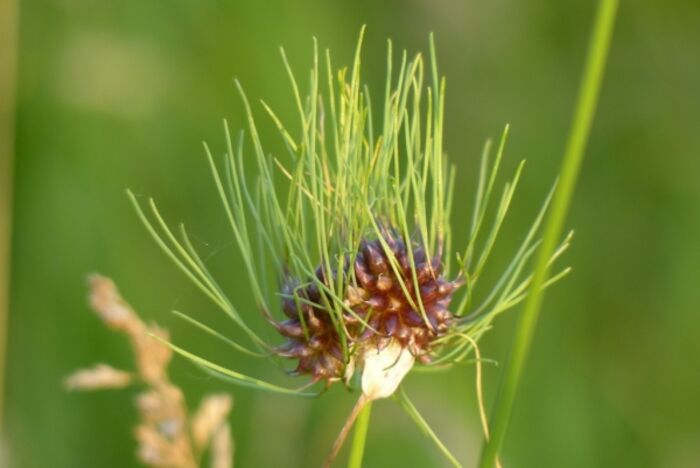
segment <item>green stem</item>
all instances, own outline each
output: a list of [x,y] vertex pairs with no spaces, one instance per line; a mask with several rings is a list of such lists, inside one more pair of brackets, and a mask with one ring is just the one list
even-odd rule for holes
[[16,73],[17,69],[18,23],[19,3],[14,0],[0,1],[0,65],[0,125],[0,437],[3,437],[4,419],[4,399],[6,383],[7,333],[9,306],[10,262],[12,222],[13,178],[13,162],[15,134],[16,94],[17,84]]
[[531,289],[520,318],[512,349],[506,366],[491,419],[491,437],[484,442],[479,467],[484,468],[493,467],[506,432],[513,402],[532,339],[543,297],[543,289],[548,273],[548,261],[554,251],[559,240],[579,171],[595,110],[611,40],[614,22],[618,4],[618,0],[600,0],[598,7],[576,108],[565,151],[560,172],[560,182],[554,196],[552,208],[546,222],[543,241],[538,253]]
[[368,429],[371,412],[371,400],[364,407],[361,411],[355,424],[355,428],[348,466],[348,468],[361,468]]

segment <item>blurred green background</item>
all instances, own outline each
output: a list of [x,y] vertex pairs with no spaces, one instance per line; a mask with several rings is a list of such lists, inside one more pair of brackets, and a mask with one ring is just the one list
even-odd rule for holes
[[[368,24],[364,55],[364,78],[375,91],[382,92],[386,38],[412,52],[426,50],[429,31],[435,32],[441,71],[447,78],[446,151],[459,170],[454,226],[464,234],[475,183],[476,162],[485,138],[498,136],[505,122],[512,125],[505,172],[523,158],[528,160],[523,182],[497,251],[495,270],[508,258],[556,174],[574,102],[594,7],[589,1],[301,1],[148,1],[26,0],[21,5],[7,406],[8,439],[12,467],[134,467],[132,390],[70,395],[62,390],[61,379],[73,369],[102,361],[129,368],[132,359],[124,338],[106,330],[86,307],[84,277],[94,270],[112,277],[141,316],[169,327],[176,341],[238,371],[289,384],[272,364],[236,355],[168,314],[176,307],[235,335],[234,327],[175,269],[150,240],[128,204],[124,188],[155,197],[170,221],[185,220],[240,310],[256,312],[201,149],[202,139],[223,151],[222,117],[236,129],[243,125],[242,107],[231,80],[238,76],[251,99],[264,98],[288,121],[294,118],[292,97],[277,48],[284,45],[299,76],[311,65],[312,35],[333,51],[335,65],[348,64],[361,24]],[[700,204],[700,4],[696,1],[622,2],[597,116],[568,224],[576,230],[574,245],[566,259],[575,272],[549,292],[502,455],[506,467],[700,466]],[[355,398],[338,386],[317,401],[258,393],[209,379],[181,359],[175,359],[172,376],[185,390],[191,408],[205,392],[231,391],[234,395],[233,423],[238,467],[318,467]],[[482,441],[474,394],[474,370],[470,366],[441,375],[411,375],[406,386],[417,405],[465,466],[474,465]],[[375,404],[365,459],[367,467],[448,466],[439,453],[392,401]],[[483,341],[483,354],[500,362],[506,357],[517,309],[502,318]],[[486,403],[493,402],[500,368],[486,366]],[[264,125],[262,139],[279,142],[272,126]]]

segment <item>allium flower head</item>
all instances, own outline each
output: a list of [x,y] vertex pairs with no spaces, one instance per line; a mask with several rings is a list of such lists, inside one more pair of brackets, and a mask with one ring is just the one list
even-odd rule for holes
[[[254,111],[240,85],[236,81],[247,116],[247,142],[242,135],[234,141],[226,123],[224,127],[228,147],[220,158],[205,145],[216,188],[241,255],[256,304],[270,326],[279,331],[279,339],[268,344],[246,322],[251,311],[240,312],[211,275],[182,228],[179,239],[166,224],[151,200],[149,216],[131,195],[140,216],[161,247],[187,276],[249,336],[250,344],[235,343],[191,317],[182,317],[248,354],[280,357],[289,361],[288,372],[328,385],[341,380],[351,387],[357,374],[364,394],[371,399],[390,396],[413,365],[444,367],[466,360],[496,315],[514,306],[526,295],[531,278],[524,268],[538,241],[537,233],[548,198],[512,260],[480,304],[474,304],[473,295],[512,200],[523,167],[522,163],[505,187],[487,228],[486,213],[493,193],[507,134],[507,127],[493,159],[488,142],[483,153],[469,232],[458,233],[459,250],[454,250],[450,221],[455,173],[443,150],[443,115],[445,103],[445,80],[439,76],[431,37],[429,60],[419,54],[410,59],[405,52],[396,60],[389,42],[386,83],[381,101],[370,100],[370,91],[361,81],[361,38],[351,68],[334,69],[328,50],[320,59],[316,42],[307,93],[302,92],[283,51],[283,60],[298,113],[298,133],[291,131],[264,101],[259,107],[279,129],[287,154],[270,154],[259,136]],[[214,373],[246,385],[286,393],[306,393],[262,381],[225,368],[172,345],[173,349]],[[457,216],[468,216],[461,202]],[[568,246],[568,237],[555,257]],[[566,273],[566,269],[552,278],[552,282]]]

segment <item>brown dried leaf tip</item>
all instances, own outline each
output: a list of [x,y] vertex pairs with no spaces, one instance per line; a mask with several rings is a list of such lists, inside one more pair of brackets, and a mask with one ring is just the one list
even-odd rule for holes
[[[279,355],[298,359],[296,373],[311,375],[314,381],[325,380],[329,383],[352,374],[354,363],[353,354],[369,346],[383,347],[394,341],[407,350],[420,362],[429,363],[435,340],[448,331],[454,317],[448,309],[453,293],[463,282],[459,279],[451,281],[442,276],[441,251],[436,252],[430,259],[423,245],[412,240],[409,247],[400,236],[385,230],[382,239],[363,240],[353,262],[350,256],[344,258],[344,265],[352,264],[352,271],[344,266],[342,282],[346,282],[344,303],[347,308],[343,312],[340,328],[334,322],[334,314],[329,309],[332,300],[314,283],[305,287],[298,287],[299,281],[289,278],[284,286],[282,308],[288,319],[276,325],[278,331],[289,340],[277,349]],[[320,266],[316,272],[317,279],[328,287],[338,281],[338,268],[327,278]],[[338,330],[345,330],[345,347]],[[350,356],[345,356],[343,349],[348,349]]]
[[169,347],[148,335],[152,335],[168,340],[168,332],[154,324],[149,326],[145,325],[126,302],[121,297],[115,285],[110,279],[97,275],[90,275],[89,280],[90,292],[89,303],[98,316],[111,328],[122,332],[128,336],[135,355],[137,371],[132,374],[101,364],[89,369],[80,370],[67,377],[64,383],[68,390],[90,390],[125,387],[139,380],[145,387],[135,400],[141,420],[135,430],[135,435],[138,442],[138,459],[149,467],[192,468],[200,465],[203,453],[209,448],[211,453],[211,467],[216,468],[231,468],[233,458],[233,448],[230,425],[227,420],[233,402],[229,395],[210,395],[203,400],[198,411],[193,416],[188,413],[184,396],[181,390],[169,380],[167,368],[173,353]]

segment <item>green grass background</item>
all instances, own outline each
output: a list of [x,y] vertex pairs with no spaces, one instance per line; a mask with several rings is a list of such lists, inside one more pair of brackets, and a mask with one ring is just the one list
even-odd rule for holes
[[[383,89],[386,39],[391,36],[396,48],[427,51],[428,32],[435,31],[441,73],[447,76],[445,149],[459,170],[454,215],[455,241],[466,232],[482,141],[512,124],[504,170],[511,171],[522,157],[528,160],[525,176],[492,266],[494,275],[508,258],[555,176],[574,102],[595,4],[585,1],[321,1],[141,1],[29,0],[21,3],[15,209],[9,336],[7,427],[13,467],[134,467],[132,391],[66,395],[61,388],[62,377],[77,367],[104,361],[128,368],[131,357],[124,339],[104,329],[85,307],[85,274],[94,270],[113,277],[139,313],[170,328],[176,341],[232,368],[282,383],[289,383],[270,363],[235,354],[170,316],[169,309],[183,310],[236,337],[236,329],[163,256],[137,220],[122,189],[155,196],[170,221],[185,220],[240,311],[248,311],[254,325],[261,325],[201,149],[201,139],[223,152],[222,117],[239,129],[245,116],[231,78],[238,76],[251,99],[263,98],[289,120],[294,119],[294,104],[277,47],[283,44],[299,76],[311,65],[312,35],[333,51],[335,65],[348,64],[361,24],[367,25],[363,76],[377,94]],[[700,277],[700,4],[692,1],[622,2],[598,112],[568,224],[576,230],[575,244],[565,258],[575,272],[549,292],[503,450],[506,467],[700,466],[700,297],[697,284]],[[182,359],[175,359],[172,376],[185,389],[191,408],[206,391],[231,391],[234,395],[233,423],[238,467],[318,467],[355,398],[338,386],[316,401],[259,393],[207,378]],[[474,370],[468,367],[437,376],[410,375],[406,388],[436,431],[466,466],[476,463],[481,440],[473,388]],[[447,466],[439,453],[392,401],[374,406],[365,460],[367,467]],[[500,361],[506,356],[517,310],[499,320],[483,342],[483,354]],[[486,366],[486,403],[494,400],[499,368]],[[264,124],[261,137],[280,146],[273,126]]]

